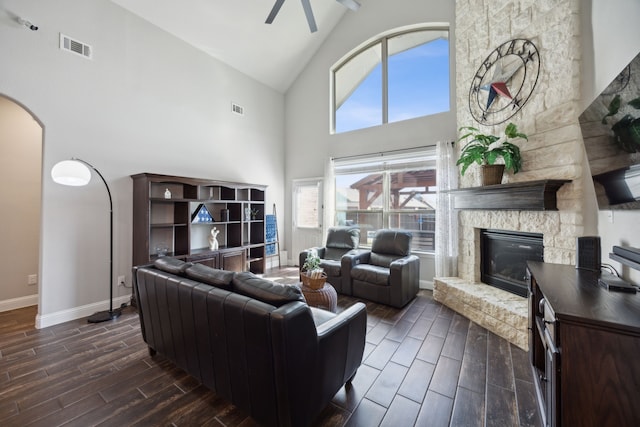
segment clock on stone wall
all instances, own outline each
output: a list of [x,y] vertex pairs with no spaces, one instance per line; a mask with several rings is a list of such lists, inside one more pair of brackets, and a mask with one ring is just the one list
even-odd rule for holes
[[512,39],[499,46],[486,57],[473,78],[469,94],[469,107],[473,118],[481,124],[490,125],[498,124],[506,121],[518,112],[528,101],[537,83],[540,67],[540,59],[538,50],[531,40],[524,39]]

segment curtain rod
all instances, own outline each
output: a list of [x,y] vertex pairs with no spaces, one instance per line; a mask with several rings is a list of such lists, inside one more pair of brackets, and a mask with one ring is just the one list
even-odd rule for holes
[[365,154],[360,154],[348,156],[336,157],[331,157],[331,160],[335,161],[336,160],[341,160],[362,158],[379,156],[380,157],[394,153],[409,152],[431,147],[433,147],[437,144],[433,144],[431,145],[427,145],[410,148],[392,150],[388,151],[384,151]]

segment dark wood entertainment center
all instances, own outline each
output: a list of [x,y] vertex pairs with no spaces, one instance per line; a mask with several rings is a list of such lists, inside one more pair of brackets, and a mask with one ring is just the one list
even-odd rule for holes
[[[265,192],[267,186],[146,173],[132,175],[133,183],[133,266],[147,264],[161,256],[166,255],[209,266],[234,271],[251,271],[255,273],[265,273]],[[217,239],[220,245],[217,250],[210,250],[208,239],[214,226],[219,232]],[[212,221],[198,222],[193,218],[203,206],[212,217]]]
[[529,261],[527,268],[527,279],[530,287],[529,308],[529,354],[535,377],[537,391],[545,426],[554,427],[573,427],[582,426],[605,427],[640,426],[640,314],[640,293],[632,294],[609,291],[598,284],[598,272],[580,269],[572,266]]

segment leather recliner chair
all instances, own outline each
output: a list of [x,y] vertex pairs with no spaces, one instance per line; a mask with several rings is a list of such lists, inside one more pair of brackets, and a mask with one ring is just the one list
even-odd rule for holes
[[321,260],[320,266],[327,275],[327,281],[335,288],[337,292],[346,295],[352,295],[350,271],[353,265],[353,259],[344,257],[345,254],[352,253],[353,250],[358,249],[360,237],[360,228],[353,226],[344,226],[340,227],[332,227],[328,229],[327,239],[325,247],[317,247],[304,250],[299,255],[299,265],[300,271],[309,253],[315,251]]
[[416,255],[411,255],[411,245],[412,235],[405,231],[384,229],[377,232],[373,239],[371,251],[361,251],[354,255],[347,255],[353,265],[350,272],[352,283],[353,296],[358,297],[399,308],[404,306],[417,295],[419,288],[419,277],[420,261]]

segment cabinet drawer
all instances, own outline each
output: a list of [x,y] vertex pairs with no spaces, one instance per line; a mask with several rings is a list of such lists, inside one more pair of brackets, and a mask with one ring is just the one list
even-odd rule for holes
[[225,251],[220,253],[221,263],[221,268],[225,270],[232,271],[240,272],[244,270],[245,258],[245,250],[234,250],[232,251]]

